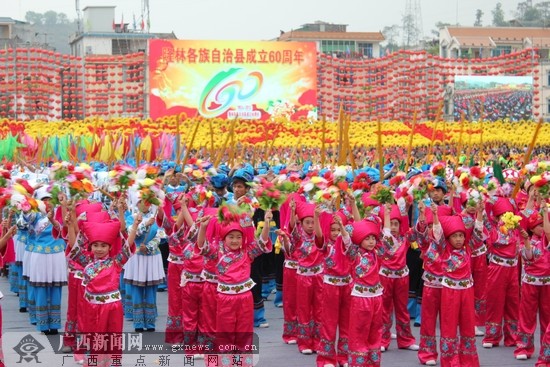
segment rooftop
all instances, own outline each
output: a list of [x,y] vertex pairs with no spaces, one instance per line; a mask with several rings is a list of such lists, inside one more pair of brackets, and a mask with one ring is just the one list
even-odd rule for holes
[[462,47],[496,47],[497,44],[521,44],[527,40],[534,47],[547,48],[550,44],[550,29],[545,28],[525,27],[447,27],[450,36],[456,39]]
[[304,40],[347,40],[370,41],[384,41],[385,39],[381,32],[319,32],[297,31],[292,31],[288,32],[283,32],[278,38],[279,41]]
[[98,38],[121,39],[137,39],[178,39],[174,33],[175,32],[167,33],[152,33],[130,32],[119,32],[121,33],[113,32],[83,32],[75,35],[71,38],[70,43],[72,44],[76,42],[85,37],[90,38]]

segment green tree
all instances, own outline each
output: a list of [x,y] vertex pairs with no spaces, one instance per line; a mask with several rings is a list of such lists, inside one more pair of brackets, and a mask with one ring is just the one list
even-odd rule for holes
[[53,25],[57,24],[58,16],[57,12],[53,11],[54,10],[49,10],[43,14],[44,22],[45,25]]
[[399,48],[398,41],[398,40],[400,33],[400,27],[395,24],[390,26],[385,26],[381,31],[384,36],[385,40],[386,43],[385,48],[392,52]]
[[504,17],[504,11],[502,5],[502,3],[498,2],[495,7],[492,11],[493,20],[492,21],[492,25],[495,26],[500,26],[498,27],[506,26],[507,24]]
[[57,20],[56,24],[68,24],[72,22],[70,21],[65,13],[57,13]]
[[27,11],[25,15],[25,19],[28,23],[33,24],[43,24],[43,15],[40,13],[39,13],[32,11]]
[[482,27],[482,19],[484,14],[482,10],[477,8],[475,18],[476,18],[474,24],[475,27]]
[[519,2],[517,5],[515,15],[517,19],[521,22],[535,22],[541,19],[540,14],[538,7],[533,7],[532,0],[526,0],[528,1]]

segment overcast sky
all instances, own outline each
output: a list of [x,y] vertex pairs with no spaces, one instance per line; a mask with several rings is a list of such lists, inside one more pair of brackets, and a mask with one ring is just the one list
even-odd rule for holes
[[[400,24],[406,7],[406,0],[229,0],[149,0],[150,4],[151,32],[174,32],[179,39],[262,40],[276,38],[281,30],[288,31],[303,24],[319,20],[334,23],[349,24],[348,31],[381,31],[385,25]],[[411,0],[420,3],[424,35],[429,35],[438,21],[471,26],[474,22],[476,9],[483,10],[483,25],[490,25],[492,20],[491,10],[495,8],[496,0]],[[76,18],[75,0],[1,0],[0,15],[23,20],[27,11],[43,12],[50,10],[66,13],[70,19]],[[124,14],[124,23],[129,23],[131,28],[134,13],[139,25],[142,0],[80,0],[80,8],[99,5],[116,5],[114,21],[119,22]],[[517,4],[521,0],[500,0],[504,9],[506,19],[512,18]]]

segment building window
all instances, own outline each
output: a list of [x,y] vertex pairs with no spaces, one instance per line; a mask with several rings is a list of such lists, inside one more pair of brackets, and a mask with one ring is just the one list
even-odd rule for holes
[[137,112],[139,109],[139,99],[138,95],[124,95],[123,98],[123,111],[126,112],[132,113],[133,112]]
[[131,82],[141,80],[142,76],[142,69],[139,64],[134,64],[130,65],[125,65],[123,68],[123,74],[124,72],[123,79],[124,81]]
[[372,58],[373,56],[373,44],[371,43],[358,43],[358,51],[360,54],[369,58]]
[[547,99],[547,113],[550,114],[550,99]]
[[95,74],[95,78],[96,82],[106,82],[107,80],[107,67],[105,66],[96,65]]
[[547,76],[547,86],[550,86],[550,71],[548,71]]
[[336,76],[335,74],[336,81],[338,86],[352,86],[354,82],[354,73],[352,68],[338,67],[336,67],[335,70]]
[[332,54],[337,57],[345,57],[346,55],[350,55],[356,52],[355,41],[343,40],[321,40],[321,52],[328,54]]
[[109,98],[108,94],[102,93],[98,93],[100,94],[96,94],[96,98],[97,102],[95,106],[96,110],[97,113],[102,114],[108,114],[108,110],[109,106],[108,102]]
[[510,54],[512,51],[512,47],[510,46],[497,46],[496,48],[492,49],[491,55],[493,56],[491,57],[498,57],[498,56]]

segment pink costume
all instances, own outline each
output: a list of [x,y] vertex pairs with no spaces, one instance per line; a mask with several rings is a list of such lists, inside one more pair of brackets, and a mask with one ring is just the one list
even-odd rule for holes
[[196,346],[199,330],[204,329],[200,324],[203,319],[200,314],[204,280],[201,275],[204,269],[204,258],[199,252],[195,245],[196,237],[196,229],[194,225],[184,237],[184,231],[180,230],[175,235],[181,237],[177,240],[181,243],[182,249],[182,257],[183,261],[181,279],[181,300],[184,341],[185,345]]
[[[441,291],[441,335],[440,346],[442,367],[480,367],[475,342],[475,317],[473,283],[470,264],[471,250],[466,238],[463,246],[458,249],[452,247],[450,243],[445,240],[457,231],[466,234],[466,229],[463,222],[463,218],[459,216],[440,217],[441,226],[444,234],[441,238],[439,249],[440,254],[436,253],[435,246],[430,246],[426,257],[433,258],[435,262],[439,256],[444,273],[442,283],[443,287]],[[482,224],[475,228],[481,233]],[[458,328],[460,332],[460,341],[457,335]]]
[[[444,273],[440,261],[436,261],[440,256],[433,256],[438,253],[428,252],[429,247],[435,240],[433,232],[427,227],[433,223],[433,215],[431,211],[426,209],[426,222],[418,222],[415,229],[417,233],[417,241],[422,252],[424,270],[423,275],[424,284],[423,291],[423,304],[421,310],[420,342],[418,354],[419,361],[423,364],[431,360],[436,361],[438,357],[436,334],[437,319],[440,314],[441,304],[441,293],[443,277]],[[440,205],[438,208],[438,215],[451,215],[451,209],[447,206]]]
[[[284,320],[282,337],[284,342],[288,344],[297,343],[298,333],[297,308],[297,274],[298,262],[295,254],[291,253],[285,251],[285,257],[283,273],[283,314]],[[305,201],[304,197],[296,193],[290,195],[280,209],[280,221],[282,229],[287,230],[290,217],[290,212],[289,203],[291,199],[301,202]]]
[[182,312],[182,299],[180,283],[181,279],[181,273],[183,268],[182,247],[181,243],[174,239],[174,222],[172,218],[172,210],[174,206],[170,200],[165,200],[163,207],[164,219],[160,224],[157,217],[157,224],[162,226],[168,236],[169,251],[168,260],[167,280],[168,300],[168,305],[165,338],[165,343],[178,344],[182,344],[184,339],[183,335]]
[[[407,252],[410,247],[410,243],[414,241],[414,234],[411,230],[403,236],[394,237],[389,230],[384,229],[382,239],[385,247],[392,250],[383,252],[380,257],[380,279],[385,291],[382,296],[383,307],[382,312],[383,327],[382,338],[382,346],[388,350],[391,340],[392,314],[395,310],[397,342],[398,348],[406,348],[416,343],[412,334],[410,326],[410,317],[407,308],[409,285],[409,270],[406,264],[406,258]],[[403,221],[397,205],[393,205],[390,218],[401,221],[401,233],[403,233]]]
[[508,198],[498,198],[492,209],[494,219],[488,223],[490,234],[487,242],[489,263],[487,275],[486,294],[486,328],[483,343],[490,343],[494,346],[498,346],[504,334],[504,346],[516,346],[517,326],[519,312],[519,297],[518,250],[520,239],[518,230],[510,230],[507,234],[503,234],[499,227],[503,224],[498,222],[497,218],[506,212],[514,212],[514,209]]
[[[325,257],[322,291],[322,319],[320,345],[317,358],[317,366],[322,367],[326,364],[341,365],[347,362],[348,333],[349,323],[349,310],[351,298],[351,278],[350,274],[351,264],[344,251],[350,246],[349,236],[339,235],[334,242],[330,240],[330,227],[334,223],[332,215],[324,213],[321,216],[321,226],[324,230],[324,239],[321,250]],[[344,225],[349,220],[342,210],[337,213],[341,218]],[[336,340],[338,345],[338,351],[336,347]],[[338,340],[336,338],[338,329]]]
[[[272,250],[271,242],[263,243],[261,239],[257,241],[250,238],[248,229],[254,227],[250,217],[242,218],[240,223],[232,223],[220,227],[220,242],[206,242],[201,252],[205,257],[217,260],[218,283],[217,293],[216,343],[222,353],[227,351],[228,346],[233,346],[233,351],[245,353],[251,351],[253,327],[253,303],[251,291],[254,283],[250,278],[251,266],[253,259],[263,253],[268,253]],[[240,249],[233,251],[228,248],[223,241],[231,231],[240,231],[243,235],[243,244]]]
[[[297,300],[297,313],[298,329],[297,331],[299,351],[310,350],[315,351],[319,350],[319,345],[321,322],[322,317],[321,310],[322,305],[323,261],[323,257],[315,243],[315,233],[307,234],[303,229],[300,222],[292,229],[291,236],[291,253],[298,260],[296,296]],[[297,203],[296,211],[300,221],[307,217],[313,217],[314,205],[301,203]]]
[[[516,356],[521,355],[525,355],[529,358],[534,354],[534,335],[536,328],[537,310],[538,310],[541,334],[541,351],[540,355],[550,364],[550,355],[545,356],[543,352],[544,346],[545,331],[550,323],[550,250],[548,246],[548,240],[543,232],[542,237],[533,234],[531,241],[532,250],[528,252],[524,247],[521,252],[524,266],[524,272],[522,277],[521,296],[519,315],[517,346],[514,352]],[[534,213],[528,220],[530,231],[542,223],[542,218],[538,213]]]
[[[351,261],[351,274],[353,278],[351,286],[351,297],[349,314],[353,316],[353,321],[349,325],[348,364],[355,367],[380,366],[381,362],[381,351],[382,319],[380,315],[382,311],[382,299],[383,287],[380,281],[378,257],[374,250],[370,251],[361,247],[361,243],[367,236],[372,235],[378,238],[380,233],[380,226],[378,222],[365,220],[353,223],[352,244],[346,251]],[[377,251],[383,251],[381,247]]]
[[[65,328],[65,333],[63,337],[63,345],[75,349],[76,345],[76,341],[75,334],[80,330],[78,326],[78,313],[80,303],[83,302],[83,289],[82,285],[83,273],[83,266],[69,258],[68,263],[69,272],[68,273],[68,286],[67,309]],[[77,219],[84,220],[88,219],[81,217],[82,213],[96,213],[102,211],[102,203],[95,203],[91,204],[86,200],[82,200],[75,208]],[[61,233],[54,227],[52,230],[52,236],[57,239],[61,236],[66,240],[66,227]],[[63,222],[61,206],[56,209],[56,219],[61,225]],[[68,246],[65,250],[66,257],[71,252]]]
[[[81,224],[81,229],[90,244],[94,242],[99,241],[111,244],[111,250],[109,256],[101,259],[95,259],[83,252],[77,241],[73,247],[69,256],[74,260],[85,266],[83,282],[85,303],[83,311],[83,326],[81,332],[84,333],[82,343],[90,348],[92,354],[98,354],[97,366],[110,366],[112,355],[122,355],[123,310],[119,288],[120,271],[131,255],[129,247],[126,243],[120,251],[120,222],[114,221],[101,223],[93,223],[85,222]],[[93,342],[94,336],[108,334],[101,346]],[[99,348],[104,354],[99,354],[94,348]]]

